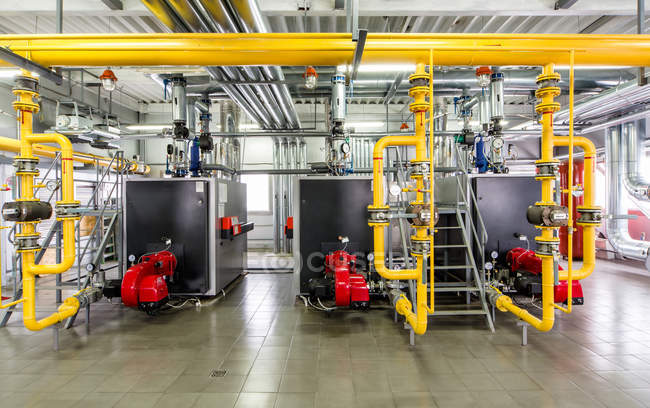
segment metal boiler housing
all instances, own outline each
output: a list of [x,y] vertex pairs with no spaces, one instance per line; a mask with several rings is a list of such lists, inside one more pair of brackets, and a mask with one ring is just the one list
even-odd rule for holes
[[229,180],[213,178],[168,178],[164,179],[132,179],[125,182],[124,208],[125,212],[124,234],[125,240],[125,260],[132,255],[137,259],[144,254],[165,249],[164,238],[172,239],[170,251],[177,257],[178,265],[168,284],[170,295],[192,295],[213,296],[240,275],[245,267],[247,240],[245,233],[225,239],[221,238],[221,217],[238,217],[239,223],[245,223],[247,218],[246,193],[245,184]]

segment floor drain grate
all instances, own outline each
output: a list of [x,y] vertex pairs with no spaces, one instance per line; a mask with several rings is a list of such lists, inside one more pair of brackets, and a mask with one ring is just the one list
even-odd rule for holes
[[212,370],[210,373],[210,377],[213,378],[225,377],[227,370]]

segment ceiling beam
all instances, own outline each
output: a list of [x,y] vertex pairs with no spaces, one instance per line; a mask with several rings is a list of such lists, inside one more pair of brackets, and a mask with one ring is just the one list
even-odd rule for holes
[[557,10],[563,9],[567,9],[573,6],[578,0],[557,0],[555,4],[554,9]]
[[580,31],[581,34],[589,34],[593,33],[614,19],[614,16],[601,16],[592,23]]
[[102,0],[103,3],[112,10],[123,10],[124,8],[123,4],[121,0]]

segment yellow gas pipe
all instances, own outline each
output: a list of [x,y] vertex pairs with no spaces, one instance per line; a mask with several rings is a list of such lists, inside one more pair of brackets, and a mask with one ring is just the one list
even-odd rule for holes
[[[227,33],[155,33],[151,34],[84,34],[0,35],[0,46],[8,47],[14,52],[45,66],[168,66],[281,65],[306,66],[326,65],[331,66],[351,63],[355,47],[350,33],[261,33],[241,34]],[[428,33],[420,34],[371,33],[367,35],[363,56],[363,63],[415,63],[427,60],[431,48],[436,50],[436,64],[444,66],[519,65],[533,66],[547,63],[566,64],[568,50],[575,49],[575,64],[580,65],[608,65],[614,62],[622,66],[650,66],[650,37],[646,35],[521,34]]]
[[[430,109],[430,104],[426,99],[430,91],[430,86],[425,85],[430,76],[425,72],[425,63],[417,63],[416,71],[409,79],[415,85],[409,91],[410,96],[414,98],[414,102],[409,106],[415,117],[415,136],[388,136],[380,139],[375,145],[373,151],[373,204],[368,207],[371,213],[380,214],[379,218],[369,220],[369,225],[373,228],[374,238],[374,264],[377,271],[384,279],[397,280],[416,280],[416,301],[415,312],[412,304],[403,294],[396,299],[395,308],[398,313],[405,316],[406,320],[416,334],[422,334],[426,332],[429,310],[433,310],[433,290],[431,290],[431,305],[427,305],[427,284],[424,280],[424,257],[427,251],[422,249],[432,244],[432,238],[427,231],[429,225],[416,226],[416,235],[411,237],[412,241],[418,243],[420,250],[411,253],[416,259],[416,269],[391,270],[385,267],[384,229],[390,224],[384,215],[390,210],[384,202],[383,152],[387,146],[415,146],[416,156],[412,163],[421,169],[425,164],[428,168],[430,162],[427,158],[426,135],[426,111]],[[424,181],[425,172],[415,172],[410,177],[416,181],[416,201],[409,204],[425,206],[426,191]],[[433,266],[431,266],[431,279],[433,278]],[[435,217],[431,211],[431,218]],[[429,252],[434,251],[431,246]]]
[[[600,220],[600,208],[593,206],[594,188],[593,176],[595,155],[595,148],[592,142],[582,137],[573,137],[573,132],[567,137],[558,137],[553,135],[553,113],[559,110],[559,103],[554,102],[554,97],[560,95],[560,89],[553,85],[561,78],[554,71],[553,64],[547,64],[538,78],[540,85],[536,95],[541,101],[536,107],[537,112],[542,114],[541,125],[542,123],[541,158],[535,163],[541,168],[548,168],[535,178],[542,182],[541,201],[535,204],[543,207],[556,205],[552,198],[552,183],[556,176],[547,170],[559,163],[553,156],[553,146],[569,146],[571,151],[574,145],[581,147],[585,153],[584,185],[585,203],[578,210],[582,214],[576,225],[583,225],[584,259],[583,267],[577,271],[572,271],[572,262],[569,270],[560,272],[559,280],[569,280],[569,289],[568,296],[571,297],[571,280],[581,279],[589,275],[593,270],[595,255],[594,231]],[[556,307],[570,314],[572,301],[568,298],[567,309],[554,304],[554,263],[552,251],[548,249],[556,246],[559,240],[554,233],[558,227],[537,226],[542,232],[535,240],[546,249],[536,254],[542,258],[542,319],[535,317],[526,310],[514,305],[511,298],[496,290],[493,301],[499,310],[508,311],[540,331],[549,331],[554,325],[554,311]],[[571,105],[569,122],[573,122],[573,110]],[[572,180],[569,180],[569,194],[572,194]],[[573,57],[570,64],[573,68]],[[584,217],[586,213],[592,217]],[[574,154],[570,151],[571,159]]]
[[[104,167],[110,166],[115,171],[123,170],[127,165],[131,173],[142,175],[149,174],[151,168],[147,165],[140,166],[138,163],[126,159],[120,160],[113,160],[111,165],[112,157],[102,156],[74,151],[73,152],[73,159],[75,162],[92,165],[98,165]],[[32,150],[33,154],[40,157],[55,158],[60,149],[55,147],[39,144],[32,144]],[[21,144],[20,140],[0,136],[0,151],[16,152],[19,153],[21,148]]]
[[[56,143],[61,147],[62,189],[62,200],[56,203],[57,209],[63,209],[62,213],[57,215],[57,220],[62,221],[63,237],[63,259],[61,263],[50,265],[35,265],[35,252],[39,250],[38,245],[33,245],[39,235],[36,231],[37,222],[20,222],[20,232],[16,234],[16,241],[32,240],[33,241],[16,251],[22,253],[23,296],[20,300],[23,304],[23,321],[26,328],[36,331],[57,323],[75,314],[80,306],[79,300],[74,296],[65,300],[55,313],[40,320],[36,320],[35,300],[35,276],[39,274],[59,274],[69,269],[75,261],[75,220],[80,218],[74,213],[65,211],[78,207],[79,202],[74,200],[73,179],[73,150],[69,139],[59,134],[32,134],[32,115],[38,112],[39,106],[34,99],[38,97],[37,88],[16,87],[13,92],[18,98],[14,103],[20,128],[20,154],[15,159],[17,163],[26,161],[36,163],[38,159],[33,155],[32,144],[37,143]],[[20,178],[20,201],[39,201],[34,195],[34,181],[37,171],[18,165],[16,173]],[[29,72],[23,70],[22,77],[36,81]]]

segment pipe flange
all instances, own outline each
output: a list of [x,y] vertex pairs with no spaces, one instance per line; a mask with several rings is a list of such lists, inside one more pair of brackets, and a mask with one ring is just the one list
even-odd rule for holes
[[539,99],[544,98],[542,97],[549,96],[556,97],[560,95],[562,90],[558,87],[554,86],[545,86],[547,87],[540,88],[535,91],[535,96]]
[[15,84],[11,91],[15,94],[20,93],[24,91],[30,92],[36,94],[39,92],[39,80],[33,77],[23,76],[17,76],[13,79]]
[[419,238],[411,235],[411,247],[410,252],[414,255],[422,255],[430,253],[430,249],[431,247],[430,242],[430,238]]
[[413,98],[419,94],[423,94],[427,95],[429,93],[429,89],[428,86],[414,86],[414,87],[409,88],[408,95]]
[[79,206],[80,208],[80,201],[57,201],[55,207],[55,211],[57,220],[76,219],[80,217]]
[[429,104],[425,102],[426,103],[420,103],[414,102],[409,105],[409,110],[414,113],[419,112],[424,112],[428,110],[429,108]]
[[39,162],[39,159],[35,157],[28,157],[16,156],[13,161],[13,165],[16,169],[16,175],[38,175],[39,171],[36,167]]
[[430,172],[430,162],[428,161],[417,161],[413,160],[409,163],[412,169],[411,175],[414,176],[418,176],[425,177],[429,176]]
[[388,214],[390,210],[389,206],[368,206],[368,222],[369,226],[388,226],[389,224]]
[[544,257],[550,257],[554,256],[554,254],[558,252],[560,240],[555,237],[549,240],[541,237],[535,237],[535,240],[538,246],[535,252],[537,256]]
[[529,206],[526,214],[528,222],[534,225],[542,227],[556,227],[567,226],[569,216],[567,207],[555,205],[549,205],[542,203],[537,203],[533,206]]
[[429,75],[425,73],[421,73],[423,74],[413,74],[409,76],[409,82],[415,87],[428,87],[429,83]]
[[549,113],[553,113],[558,111],[562,108],[561,107],[560,103],[556,102],[553,102],[549,103],[542,103],[535,105],[535,109],[538,114]]
[[31,252],[39,250],[41,248],[38,242],[40,234],[35,232],[33,233],[16,233],[14,240],[14,247],[17,252]]
[[576,225],[581,226],[600,226],[602,219],[602,209],[599,207],[587,207],[577,206],[576,210],[579,215]]
[[536,175],[535,179],[537,180],[550,179],[554,179],[558,177],[559,173],[559,160],[543,161],[540,160],[535,162],[536,168]]
[[561,75],[557,72],[551,72],[553,73],[545,74],[541,74],[536,77],[536,83],[539,85],[537,86],[542,85],[546,82],[556,83],[560,81],[561,79]]

